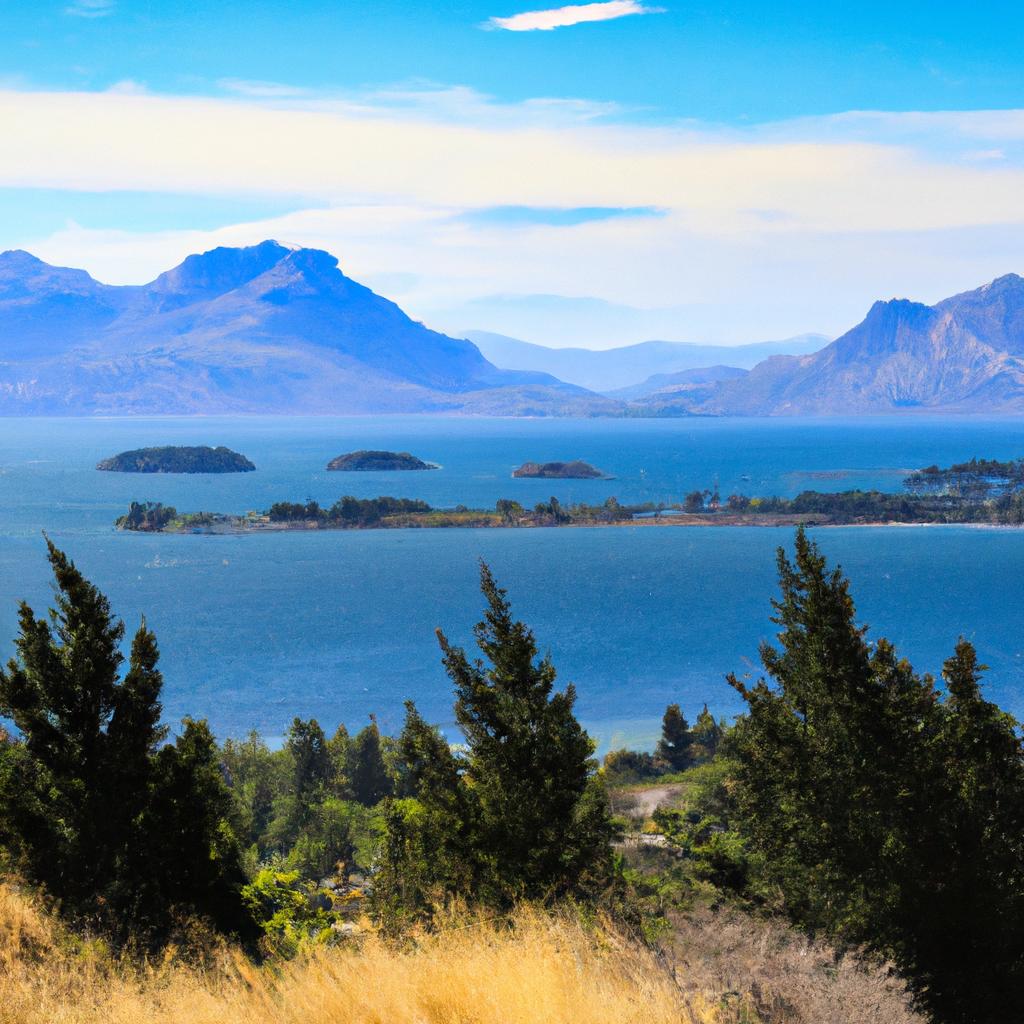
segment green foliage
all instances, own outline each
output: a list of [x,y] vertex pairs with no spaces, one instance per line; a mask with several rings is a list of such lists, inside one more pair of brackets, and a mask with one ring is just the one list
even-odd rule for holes
[[[345,877],[352,868],[366,869],[372,864],[380,834],[381,817],[355,799],[348,777],[354,762],[372,765],[374,770],[361,774],[375,786],[390,786],[391,780],[381,760],[379,735],[374,725],[362,742],[351,741],[343,725],[328,740],[317,720],[294,719],[281,750],[271,751],[255,732],[243,741],[227,740],[221,754],[232,797],[231,822],[247,849],[246,870],[251,877],[267,865],[298,871],[303,878],[315,880],[335,876]],[[382,783],[377,769],[384,772]]]
[[930,677],[917,675],[886,640],[868,645],[840,569],[829,569],[817,547],[800,530],[793,564],[779,551],[780,600],[775,602],[779,647],[764,645],[761,658],[774,685],[762,680],[750,688],[731,678],[749,707],[734,737],[737,814],[748,842],[759,855],[763,880],[781,890],[787,911],[800,922],[893,958],[915,985],[922,1000],[940,1021],[1001,1021],[1024,980],[1024,763],[1015,721],[981,698],[974,649],[963,640],[943,670],[949,697],[942,701]]
[[725,732],[723,723],[716,722],[705,704],[697,718],[691,733],[693,744],[694,759],[698,761],[715,757],[717,753]]
[[178,516],[174,507],[152,502],[141,503],[133,501],[130,505],[128,513],[118,518],[115,525],[120,529],[144,532],[157,532],[163,529]]
[[504,908],[519,898],[550,899],[595,889],[607,883],[611,870],[610,841],[614,833],[603,788],[594,775],[593,744],[573,715],[574,688],[554,692],[555,670],[549,658],[538,659],[533,635],[523,623],[514,620],[504,591],[497,586],[487,565],[481,567],[481,588],[487,603],[485,619],[475,627],[476,642],[486,660],[472,661],[438,631],[445,666],[456,690],[455,717],[466,739],[465,751],[455,756],[439,733],[426,724],[411,704],[400,744],[414,798],[393,803],[387,811],[386,838],[375,890],[378,912],[389,922],[418,914],[435,902],[455,896]]
[[304,504],[281,502],[272,505],[268,513],[271,520],[277,522],[300,521],[320,521],[337,526],[364,527],[375,525],[389,517],[430,513],[431,508],[425,501],[388,497],[361,499],[351,496],[345,496],[328,509],[322,509],[317,502],[310,500]]
[[661,737],[656,749],[656,757],[672,771],[683,771],[693,763],[694,757],[691,749],[694,739],[685,717],[682,713],[679,704],[669,704],[663,717]]
[[49,540],[49,560],[56,580],[56,604],[47,622],[22,603],[16,656],[0,674],[0,714],[15,722],[21,741],[6,745],[0,763],[0,830],[19,867],[60,901],[67,915],[89,922],[119,939],[157,940],[171,928],[176,915],[200,914],[212,917],[223,929],[244,931],[247,924],[238,899],[240,876],[237,848],[227,820],[227,799],[205,723],[188,722],[174,746],[160,746],[166,731],[159,725],[161,680],[156,639],[143,623],[133,639],[127,672],[121,679],[123,624],[113,618],[108,601]]
[[653,755],[647,752],[640,752],[622,748],[607,752],[603,760],[603,766],[606,782],[611,786],[629,785],[655,778],[663,773],[664,765],[656,761]]
[[307,817],[313,808],[322,802],[334,774],[334,765],[327,739],[319,723],[314,719],[305,722],[296,716],[289,730],[286,740],[286,747],[292,769],[292,791],[302,816]]
[[202,446],[163,446],[126,451],[102,461],[97,465],[97,469],[109,471],[139,473],[217,473],[250,472],[255,470],[255,465],[244,456],[223,446],[214,447]]
[[371,721],[370,725],[361,730],[351,741],[348,752],[348,767],[349,785],[354,799],[364,806],[373,807],[393,792],[392,782],[383,756],[380,732],[375,721]]
[[328,944],[337,934],[333,926],[340,921],[339,915],[332,912],[332,899],[313,884],[303,880],[298,871],[283,872],[265,868],[241,891],[247,907],[261,929],[269,949],[280,956],[291,957],[308,947]]

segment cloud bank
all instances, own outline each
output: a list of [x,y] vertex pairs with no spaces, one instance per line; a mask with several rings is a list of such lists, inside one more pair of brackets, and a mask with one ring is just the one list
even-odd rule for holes
[[537,31],[547,31],[579,24],[606,21],[633,15],[660,13],[662,9],[647,6],[635,0],[609,0],[600,2],[527,12],[505,17],[491,17],[485,26],[514,32]]
[[[132,221],[88,228],[72,224],[46,237],[13,236],[0,225],[0,248],[25,247],[52,262],[82,267],[109,282],[142,282],[194,251],[275,237],[332,250],[348,273],[402,302],[413,314],[443,328],[512,329],[499,304],[490,304],[487,323],[471,319],[487,295],[594,297],[661,315],[640,317],[637,332],[656,322],[662,335],[683,340],[746,341],[816,330],[836,334],[857,321],[874,298],[903,295],[932,301],[1024,265],[1024,110],[927,114],[858,113],[734,129],[695,124],[637,125],[589,104],[542,101],[501,105],[468,90],[398,91],[346,98],[289,97],[285,89],[231,98],[170,97],[149,94],[0,91],[0,188],[194,196],[206,212],[217,197],[293,204],[292,212],[206,230],[178,230],[134,231]],[[547,342],[603,345],[643,340],[644,335],[598,336],[590,322],[537,318],[551,324]]]

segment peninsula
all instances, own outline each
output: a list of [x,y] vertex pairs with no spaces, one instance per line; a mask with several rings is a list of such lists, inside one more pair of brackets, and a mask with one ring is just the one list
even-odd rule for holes
[[568,462],[551,462],[545,463],[527,462],[512,472],[512,477],[517,478],[564,479],[611,479],[604,472],[585,462],[576,460]]
[[250,472],[256,469],[255,465],[246,457],[225,447],[191,446],[165,446],[138,449],[123,452],[99,462],[96,468],[102,471],[133,473],[212,474]]
[[396,452],[376,450],[360,450],[339,456],[330,461],[326,468],[330,471],[419,471],[437,469],[437,465],[426,462],[408,452]]
[[264,512],[249,512],[242,515],[204,512],[179,514],[176,509],[154,502],[133,502],[128,512],[116,521],[117,528],[134,532],[207,533],[238,533],[273,530],[420,528],[514,528],[584,526],[794,526],[973,524],[1024,525],[1024,460],[1002,463],[974,460],[944,469],[930,467],[907,476],[904,491],[896,493],[853,490],[838,492],[805,491],[793,498],[755,497],[733,494],[722,500],[716,491],[693,491],[681,503],[624,505],[612,496],[599,505],[563,505],[555,496],[529,509],[512,499],[500,498],[493,509],[436,508],[420,500],[384,496],[366,500],[347,495],[327,508],[312,500],[303,503],[277,502]]

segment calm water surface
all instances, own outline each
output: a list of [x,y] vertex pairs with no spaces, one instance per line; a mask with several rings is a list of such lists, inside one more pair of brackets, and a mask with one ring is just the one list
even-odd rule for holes
[[[577,683],[580,714],[603,746],[650,740],[666,702],[677,700],[694,713],[704,701],[719,715],[736,713],[739,701],[724,681],[726,672],[754,673],[759,642],[772,637],[769,600],[774,592],[774,548],[789,541],[792,531],[767,528],[385,531],[221,537],[119,535],[111,524],[132,499],[162,501],[182,509],[236,512],[312,497],[329,504],[343,494],[415,496],[437,505],[492,506],[496,498],[581,500],[676,501],[689,490],[719,485],[722,493],[793,495],[803,489],[896,488],[908,469],[980,456],[1010,458],[1024,456],[1024,422],[917,418],[849,421],[668,420],[664,421],[526,421],[390,417],[375,419],[232,418],[116,420],[0,420],[0,656],[10,655],[21,597],[40,610],[51,599],[40,531],[46,530],[108,595],[131,628],[144,613],[162,645],[167,721],[205,715],[222,737],[255,728],[276,737],[295,714],[358,728],[375,711],[385,729],[397,729],[407,697],[434,721],[449,721],[451,697],[433,636],[436,626],[465,643],[481,609],[476,584],[478,558],[486,558],[566,680]],[[994,528],[819,529],[816,539],[849,573],[860,615],[876,635],[887,635],[922,670],[937,671],[960,633],[974,640],[988,666],[988,695],[1024,716],[1024,532]],[[128,447],[179,444],[227,444],[254,459],[257,473],[199,478],[97,473],[95,461]],[[331,457],[362,446],[407,450],[444,467],[429,473],[333,474],[322,469]],[[511,470],[523,461],[583,458],[616,477],[610,481],[512,481]]]

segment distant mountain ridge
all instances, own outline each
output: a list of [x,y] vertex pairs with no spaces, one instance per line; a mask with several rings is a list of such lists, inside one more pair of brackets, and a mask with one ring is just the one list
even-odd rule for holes
[[477,412],[494,414],[587,415],[617,412],[621,404],[541,373],[500,371],[471,342],[442,335],[410,319],[397,305],[345,276],[330,253],[266,242],[248,248],[220,248],[191,257],[145,286],[109,286],[96,281],[85,271],[51,266],[23,251],[0,253],[0,414]]
[[770,356],[781,354],[801,355],[819,350],[831,340],[821,334],[807,334],[780,341],[771,341],[732,346],[724,346],[654,340],[617,348],[601,350],[578,348],[556,349],[485,331],[470,330],[463,332],[492,363],[501,367],[550,373],[562,380],[603,393],[613,393],[639,384],[656,375],[670,374],[722,365],[748,370]]
[[932,306],[904,299],[876,302],[861,323],[816,354],[799,357],[778,356],[762,363],[741,379],[719,383],[708,399],[695,403],[682,398],[681,407],[688,411],[729,415],[812,415],[878,413],[914,409],[930,411],[1024,413],[1024,278],[1010,273],[982,287],[950,297]]

